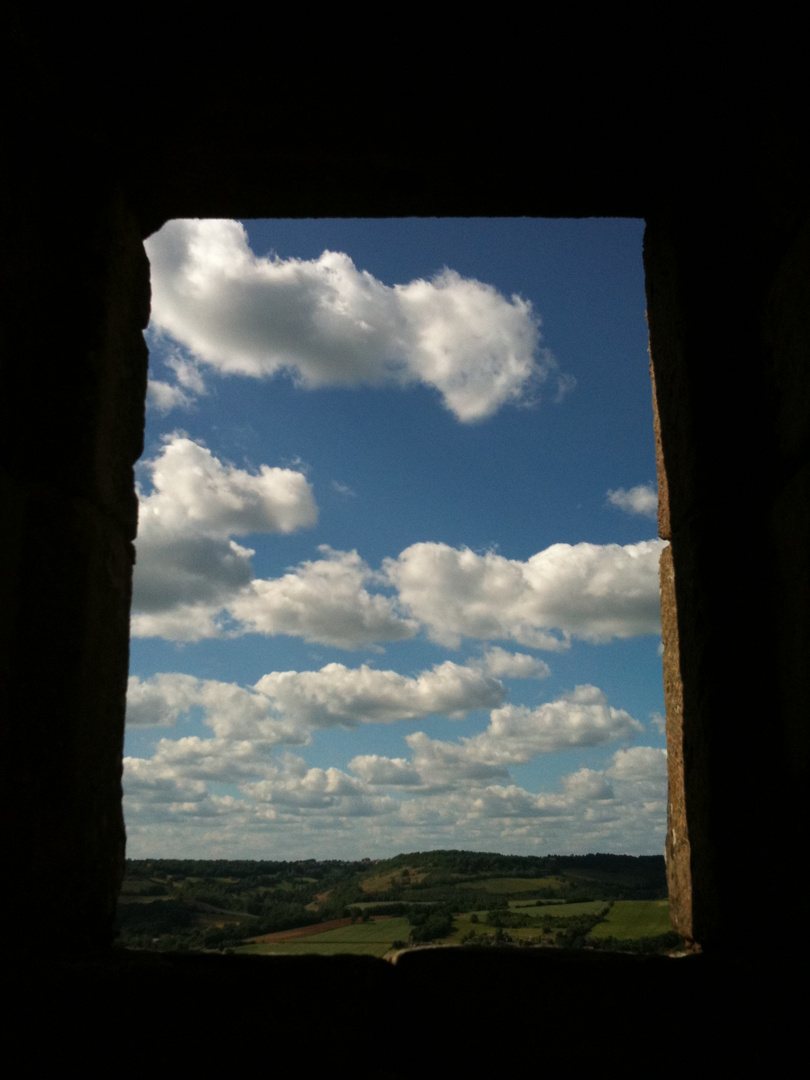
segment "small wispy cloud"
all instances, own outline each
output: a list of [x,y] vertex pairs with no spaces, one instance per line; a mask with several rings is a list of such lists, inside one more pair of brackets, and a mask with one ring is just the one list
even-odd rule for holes
[[164,381],[150,379],[147,388],[147,403],[149,407],[157,410],[163,414],[174,409],[189,409],[194,404],[195,398],[190,395],[179,386],[172,385]]
[[665,716],[658,712],[651,713],[649,718],[651,726],[661,735],[666,735],[666,720]]
[[649,484],[639,485],[628,490],[622,488],[607,491],[607,499],[608,503],[628,513],[654,518],[658,515],[658,497],[656,487],[650,482]]
[[174,377],[174,383],[149,377],[147,399],[149,406],[163,413],[176,409],[189,409],[194,406],[198,397],[207,395],[207,390],[202,373],[194,361],[177,354],[171,354],[165,362],[165,367],[169,369]]

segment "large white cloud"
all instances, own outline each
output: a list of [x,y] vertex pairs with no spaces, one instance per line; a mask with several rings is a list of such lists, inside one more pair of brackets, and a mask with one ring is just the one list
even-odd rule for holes
[[[140,567],[137,571],[132,634],[186,640],[228,634],[290,635],[312,642],[348,649],[413,638],[422,626],[433,640],[455,649],[463,638],[511,640],[535,649],[569,649],[572,637],[594,642],[661,632],[657,563],[664,541],[654,540],[630,545],[556,544],[521,563],[491,552],[483,554],[428,541],[410,546],[396,558],[384,560],[383,572],[373,570],[356,552],[336,551],[322,544],[319,559],[305,561],[278,578],[254,578],[250,550],[189,521],[185,531],[174,531],[161,522],[148,525],[139,545]],[[549,671],[537,658],[495,649],[477,664],[498,677],[544,677]],[[397,596],[386,595],[385,588],[396,588]]]
[[148,679],[141,679],[135,675],[130,675],[127,688],[126,721],[128,727],[147,726],[172,726],[194,706],[201,703],[201,689],[204,681],[183,673],[160,673]]
[[154,782],[164,785],[173,783],[184,784],[194,781],[227,783],[232,782],[244,782],[265,776],[276,768],[271,744],[256,740],[244,740],[220,737],[206,738],[186,736],[178,739],[160,739],[151,759],[125,758],[125,782],[129,790],[135,784],[148,786]]
[[402,617],[393,598],[369,590],[366,586],[379,582],[379,575],[373,572],[356,552],[339,552],[321,546],[322,559],[304,562],[280,578],[254,580],[249,588],[234,596],[229,606],[230,613],[242,623],[247,631],[270,635],[281,634],[301,637],[305,640],[348,649],[380,641],[397,641],[412,637],[419,631],[416,620]]
[[[197,359],[225,373],[261,377],[287,372],[303,386],[422,382],[437,389],[448,407],[460,421],[475,421],[494,414],[502,405],[525,398],[557,365],[548,353],[539,349],[539,322],[529,302],[515,296],[508,300],[494,288],[446,269],[434,278],[389,287],[356,266],[346,254],[326,251],[314,261],[256,256],[249,248],[243,225],[227,220],[179,220],[170,222],[145,243],[152,269],[152,322],[190,350]],[[170,404],[166,391],[157,392],[158,403]]]
[[204,446],[180,434],[167,436],[160,454],[148,464],[154,493],[141,498],[139,513],[139,539],[184,536],[191,531],[224,538],[252,533],[288,533],[317,523],[317,510],[310,486],[302,472],[262,464],[256,474],[223,463]]
[[398,804],[389,797],[372,794],[363,781],[336,768],[310,768],[301,760],[288,755],[282,767],[262,780],[243,785],[244,792],[259,804],[267,804],[285,811],[293,811],[297,816],[323,813],[344,818],[367,817],[391,813],[398,809]]
[[552,701],[531,709],[525,706],[506,705],[492,712],[490,723],[484,732],[465,741],[467,747],[476,757],[493,762],[522,763],[535,756],[566,749],[599,746],[622,739],[634,738],[644,730],[643,725],[624,711],[610,706],[604,693],[595,686],[582,685]]
[[135,596],[132,629],[133,636],[159,636],[171,640],[198,640],[209,637],[250,633],[299,637],[307,641],[347,649],[412,638],[419,631],[419,622],[402,614],[395,598],[371,589],[389,583],[363,561],[356,551],[340,552],[321,544],[319,559],[304,561],[279,578],[254,578],[250,551],[235,542],[205,537],[177,537],[155,549],[146,544],[141,560],[141,581]]
[[[398,807],[394,800],[371,791],[363,781],[334,768],[309,768],[302,759],[286,753],[280,761],[259,752],[248,743],[190,737],[176,741],[161,740],[152,759],[125,758],[124,785],[129,810],[150,822],[171,820],[183,814],[191,826],[200,818],[234,816],[242,826],[251,819],[265,823],[285,817],[300,824],[302,814],[323,813],[348,818],[390,813]],[[211,783],[238,783],[242,798],[216,796],[207,787]]]
[[504,701],[506,693],[503,683],[476,670],[447,661],[413,678],[363,665],[358,668],[348,668],[335,662],[313,672],[276,672],[264,675],[255,687],[273,700],[277,709],[285,715],[312,726],[325,727],[337,724],[352,726],[358,723],[386,723],[440,714],[456,720],[475,710],[495,707]]
[[[533,648],[563,648],[570,635],[593,642],[660,632],[658,561],[663,541],[653,540],[630,545],[556,544],[521,562],[490,552],[483,554],[438,543],[418,543],[404,550],[397,559],[386,560],[386,571],[406,611],[426,625],[431,638],[451,647],[457,646],[462,636],[489,639],[510,639]],[[552,631],[561,631],[562,640]]]
[[[408,784],[431,792],[486,785],[509,780],[509,767],[526,763],[533,758],[563,750],[600,746],[621,740],[633,739],[643,731],[643,726],[626,712],[610,706],[603,692],[596,687],[584,685],[534,709],[508,705],[492,710],[489,724],[483,732],[451,742],[432,739],[423,732],[416,732],[405,737],[411,752],[411,760],[382,758],[378,755],[360,755],[349,765],[371,785],[392,786]],[[604,780],[588,786],[581,775],[568,793],[587,790],[590,796],[609,797],[609,783]],[[646,759],[641,755],[621,758],[617,757],[611,777],[629,779],[624,761],[633,761],[638,769]]]
[[595,687],[586,685],[536,708],[508,705],[492,710],[487,728],[477,735],[461,738],[456,744],[429,739],[422,731],[409,736],[406,740],[412,751],[412,763],[428,783],[452,784],[466,783],[473,779],[505,777],[510,766],[527,763],[532,758],[566,749],[592,747],[634,737],[643,731],[643,726],[624,711],[610,706],[603,692]]
[[447,661],[411,678],[390,670],[378,670],[364,665],[353,669],[333,662],[316,671],[269,672],[252,687],[194,677],[180,673],[162,673],[143,680],[133,675],[129,680],[127,703],[127,723],[131,726],[172,726],[194,708],[199,708],[217,737],[244,740],[252,739],[267,743],[307,743],[310,730],[336,727],[352,728],[361,723],[387,723],[439,714],[458,720],[474,710],[495,708],[503,703],[507,693],[502,683],[478,670]]
[[[138,548],[132,632],[136,636],[158,635],[168,639],[192,640],[229,633],[283,634],[345,649],[413,638],[422,626],[433,640],[455,649],[463,638],[511,640],[535,649],[568,649],[572,638],[598,642],[660,632],[658,560],[664,541],[652,540],[630,545],[556,544],[523,562],[432,542],[416,543],[375,571],[354,551],[337,551],[321,544],[319,559],[305,561],[278,578],[254,578],[250,550],[227,536],[228,532],[285,531],[308,523],[317,512],[305,477],[291,470],[268,470],[257,476],[223,466],[204,448],[183,439],[183,453],[199,453],[228,477],[238,472],[237,481],[197,495],[193,476],[180,475],[175,489],[158,474],[156,492],[142,500],[143,522]],[[544,677],[549,671],[539,659],[494,648],[477,665],[503,677]],[[273,494],[260,501],[245,481],[266,481]],[[396,597],[379,590],[394,587]]]
[[570,803],[565,797],[555,794],[533,794],[513,784],[509,785],[492,785],[474,795],[467,809],[469,816],[491,819],[517,819],[524,822],[540,817],[556,817],[570,811]]
[[566,795],[573,798],[601,801],[614,799],[615,794],[613,786],[602,771],[595,770],[584,767],[575,772],[563,778],[563,787]]
[[498,780],[508,779],[507,766],[503,763],[488,760],[486,756],[470,751],[466,740],[455,742],[432,739],[422,731],[406,736],[406,742],[411,751],[411,765],[417,771],[425,788],[440,791],[447,788],[476,786],[480,787]]
[[256,474],[223,463],[204,446],[178,434],[168,436],[158,457],[145,463],[151,474],[153,492],[140,496],[137,553],[133,601],[133,634],[193,640],[221,632],[215,616],[229,598],[253,581],[252,550],[237,543],[232,536],[254,533],[287,533],[316,524],[317,510],[310,485],[301,471],[262,465]]
[[134,675],[129,678],[127,696],[127,723],[128,727],[149,726],[173,726],[195,708],[201,709],[206,722],[219,738],[257,741],[269,744],[301,744],[309,741],[309,730],[298,718],[285,715],[277,710],[272,699],[254,688],[215,680],[206,680],[180,673],[161,673],[143,680]]

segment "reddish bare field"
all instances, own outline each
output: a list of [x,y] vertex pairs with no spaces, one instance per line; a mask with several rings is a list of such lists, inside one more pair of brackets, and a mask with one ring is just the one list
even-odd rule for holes
[[[250,943],[263,944],[287,941],[302,937],[321,933],[330,930],[350,925],[351,919],[346,918],[331,920],[290,930],[281,931],[247,939]],[[388,920],[391,916],[373,916],[372,921]]]

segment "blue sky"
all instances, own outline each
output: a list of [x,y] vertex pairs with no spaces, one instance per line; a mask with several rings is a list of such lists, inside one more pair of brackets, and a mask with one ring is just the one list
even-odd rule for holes
[[652,425],[639,220],[172,221],[146,243],[152,267],[153,317],[149,328],[150,376],[145,451],[137,471],[140,499],[125,767],[125,808],[130,856],[267,858],[382,857],[405,850],[450,847],[529,853],[608,851],[652,854],[663,848],[666,799]]

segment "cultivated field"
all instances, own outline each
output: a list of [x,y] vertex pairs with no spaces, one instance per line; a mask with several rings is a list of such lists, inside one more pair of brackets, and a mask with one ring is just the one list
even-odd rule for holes
[[590,936],[598,938],[614,937],[618,940],[629,940],[660,935],[672,930],[669,914],[669,900],[620,901],[614,903],[605,920],[594,928]]
[[[597,938],[613,937],[624,943],[638,937],[655,937],[668,930],[665,902],[653,902],[667,894],[663,857],[634,858],[607,854],[539,858],[443,850],[413,853],[376,863],[366,858],[352,861],[192,860],[127,860],[127,875],[118,909],[118,942],[125,948],[165,951],[182,949],[235,950],[256,953],[353,953],[382,956],[411,937],[441,943],[436,935],[452,930],[443,940],[449,944],[486,937],[484,945],[531,944],[587,947],[586,936],[615,898],[608,924],[594,931]],[[368,921],[357,920],[361,910]]]
[[[365,923],[361,922],[305,936],[294,936],[291,932],[286,940],[277,940],[238,947],[235,951],[241,953],[278,954],[314,954],[329,955],[349,953],[381,957],[392,948],[394,940],[407,941],[410,931],[410,921],[406,918],[378,918]],[[281,933],[274,938],[283,938]]]

